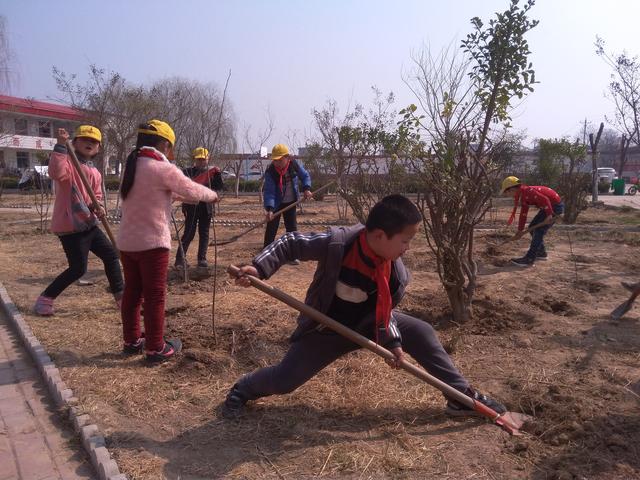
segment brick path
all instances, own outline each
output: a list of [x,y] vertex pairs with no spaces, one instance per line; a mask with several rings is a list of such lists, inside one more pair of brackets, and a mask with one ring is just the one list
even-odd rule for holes
[[40,375],[23,345],[8,323],[4,312],[0,308],[0,480],[71,480],[96,478],[90,463],[71,428],[62,420],[62,416],[56,412]]

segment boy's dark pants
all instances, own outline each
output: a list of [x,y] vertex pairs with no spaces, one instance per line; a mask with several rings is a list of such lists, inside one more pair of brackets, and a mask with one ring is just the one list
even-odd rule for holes
[[[531,232],[532,240],[528,251],[526,257],[535,261],[536,256],[539,254],[543,254],[546,252],[544,242],[544,237],[545,235],[551,227],[551,225],[546,225],[536,229]],[[544,221],[546,217],[544,210],[540,210],[532,220],[528,227],[530,228]],[[562,202],[553,206],[554,217],[560,215],[564,212],[564,203]]]
[[[183,214],[185,215],[184,232],[181,242],[185,256],[191,242],[195,238],[196,229],[198,230],[199,240],[197,257],[198,261],[206,260],[209,240],[209,230],[212,218],[212,214],[205,203],[200,202],[198,205],[189,205],[183,206]],[[176,263],[182,263],[181,251],[178,249],[176,257]]]
[[60,240],[68,261],[68,268],[59,275],[53,281],[44,291],[42,295],[49,298],[57,298],[66,288],[85,274],[87,270],[89,252],[93,252],[103,262],[106,275],[110,285],[111,292],[115,294],[120,292],[125,288],[118,258],[118,253],[99,227],[95,226],[88,231],[59,236]]
[[[250,400],[269,395],[290,393],[310,379],[325,367],[343,355],[360,348],[358,345],[332,331],[326,329],[320,332],[313,329],[292,343],[287,353],[279,364],[261,369],[244,376],[237,382],[236,387],[244,397]],[[431,374],[460,391],[465,391],[470,385],[456,368],[440,343],[433,328],[428,323],[394,310],[394,316],[403,339],[402,346],[403,350],[412,357]],[[378,368],[390,368],[381,364]]]
[[[265,229],[264,242],[264,248],[274,241],[280,224],[280,217],[283,216],[286,230],[286,232],[292,232],[297,230],[297,225],[296,208],[292,208],[280,215],[275,216],[272,220],[268,222]],[[290,205],[295,202],[289,202],[287,203],[281,203],[276,210],[280,210]]]

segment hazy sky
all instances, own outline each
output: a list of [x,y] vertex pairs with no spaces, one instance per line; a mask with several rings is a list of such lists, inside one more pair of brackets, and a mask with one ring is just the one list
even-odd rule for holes
[[[266,108],[271,110],[276,130],[269,143],[284,141],[286,132],[297,131],[300,140],[312,131],[311,108],[320,107],[329,99],[337,99],[342,111],[355,102],[366,104],[372,100],[371,86],[396,93],[398,109],[415,101],[401,77],[411,66],[411,53],[427,42],[433,51],[462,40],[471,29],[469,19],[477,15],[484,20],[508,7],[508,0],[353,0],[262,0],[210,1],[200,0],[148,1],[121,0],[83,1],[0,0],[0,13],[6,16],[20,79],[11,94],[49,100],[58,94],[50,72],[54,65],[64,71],[84,76],[90,63],[119,72],[131,82],[148,82],[167,76],[182,76],[223,85],[230,68],[232,72],[228,94],[235,110],[239,132],[248,124],[256,131],[264,126]],[[541,22],[528,36],[536,77],[541,83],[519,108],[513,125],[526,131],[530,137],[557,137],[576,134],[584,117],[598,124],[613,108],[603,96],[609,76],[607,66],[595,55],[593,43],[597,34],[605,39],[609,50],[640,54],[640,0],[538,0],[530,15]]]

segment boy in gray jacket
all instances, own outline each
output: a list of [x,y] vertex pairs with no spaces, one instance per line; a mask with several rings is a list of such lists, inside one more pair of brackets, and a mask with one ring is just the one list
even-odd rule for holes
[[[500,413],[507,411],[503,405],[472,388],[456,368],[440,343],[433,328],[428,323],[392,309],[402,300],[410,276],[401,259],[420,226],[421,216],[415,205],[403,195],[390,195],[378,202],[370,212],[365,226],[360,224],[350,227],[332,228],[325,233],[310,233],[290,232],[268,246],[254,258],[252,264],[241,267],[242,273],[266,279],[273,275],[279,268],[294,259],[319,261],[314,278],[307,292],[305,303],[390,350],[397,359],[388,363],[397,369],[405,351],[432,375]],[[302,314],[298,317],[298,326],[291,337],[291,346],[279,364],[260,369],[242,377],[230,390],[224,403],[224,414],[237,415],[242,411],[247,401],[270,395],[290,393],[338,358],[361,347]],[[475,415],[476,412],[452,400],[447,400],[446,413],[455,416]],[[238,285],[251,286],[248,278],[242,276],[236,279]]]

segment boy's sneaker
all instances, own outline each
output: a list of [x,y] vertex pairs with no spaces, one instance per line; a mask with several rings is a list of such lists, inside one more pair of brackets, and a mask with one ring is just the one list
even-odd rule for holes
[[208,268],[208,264],[207,260],[198,260],[197,265],[200,268]]
[[[497,414],[502,414],[507,411],[506,407],[497,401],[469,387],[464,393],[475,400],[494,410]],[[455,417],[474,416],[482,416],[481,414],[472,409],[453,400],[448,400],[445,412],[447,415]]]
[[170,359],[182,350],[182,342],[178,339],[170,339],[165,341],[164,348],[160,351],[146,351],[146,361],[152,364],[156,364],[168,361]]
[[536,256],[536,261],[544,261],[548,260],[548,255],[546,251],[542,252],[538,252]]
[[143,353],[145,344],[144,337],[144,332],[141,337],[137,339],[137,341],[133,343],[129,343],[125,342],[123,346],[123,354],[128,355],[134,355]]
[[244,410],[247,400],[237,387],[237,384],[235,384],[228,393],[224,402],[222,410],[222,416],[229,418],[235,418],[239,416]]
[[301,264],[300,260],[296,259],[293,260],[288,262],[289,266],[290,265],[296,266]]
[[534,262],[534,260],[529,258],[530,257],[523,256],[525,257],[511,259],[511,263],[519,267],[528,267],[533,266]]
[[41,316],[52,316],[54,313],[53,303],[54,299],[47,297],[41,295],[38,297],[34,306],[34,312]]

